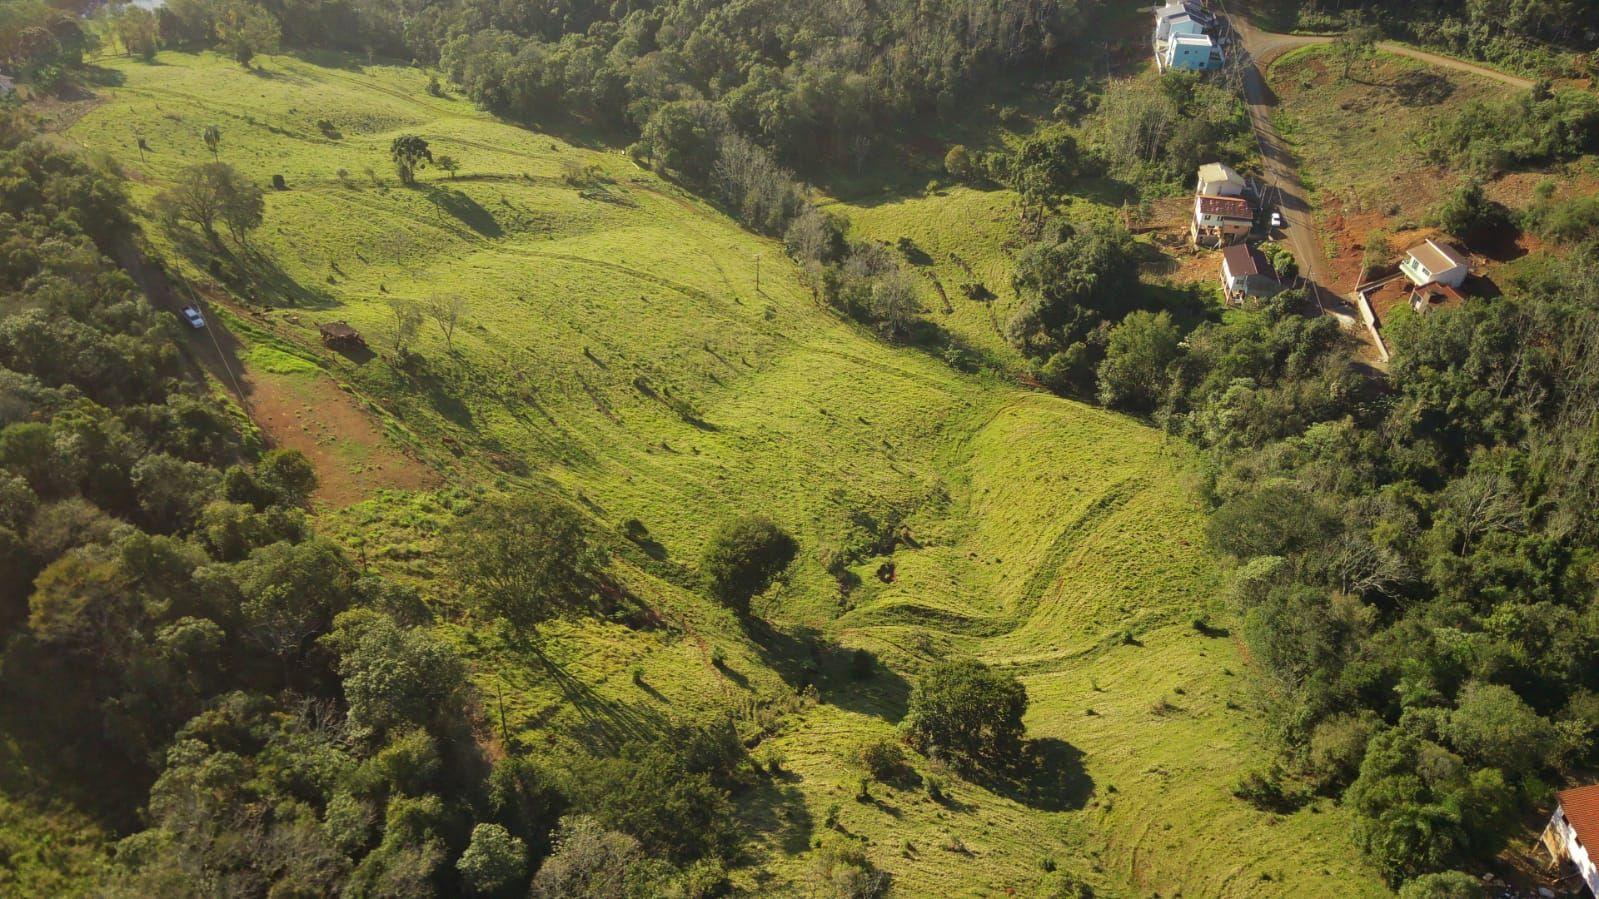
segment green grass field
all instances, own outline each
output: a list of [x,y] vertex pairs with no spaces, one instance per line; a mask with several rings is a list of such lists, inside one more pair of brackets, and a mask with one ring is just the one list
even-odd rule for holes
[[[925,351],[891,346],[818,306],[777,243],[745,233],[713,208],[580,135],[546,134],[501,124],[460,99],[429,97],[424,70],[272,57],[250,73],[218,56],[163,53],[155,64],[108,62],[125,80],[65,133],[70,142],[114,156],[145,203],[185,166],[209,159],[200,131],[213,122],[223,130],[220,157],[261,183],[283,176],[247,258],[224,258],[218,283],[204,244],[146,221],[149,240],[172,268],[233,307],[244,370],[343,385],[386,436],[432,464],[449,487],[432,492],[380,491],[321,512],[322,526],[450,614],[459,601],[435,572],[439,531],[465,494],[482,489],[559,489],[614,533],[634,517],[649,529],[654,555],[617,539],[616,577],[668,623],[645,629],[588,617],[547,628],[544,662],[461,614],[440,625],[474,662],[487,725],[551,760],[604,749],[694,712],[730,708],[769,725],[790,773],[738,798],[753,850],[734,878],[752,893],[803,893],[829,808],[906,895],[1031,895],[1044,887],[1046,856],[1111,896],[1383,895],[1348,843],[1345,813],[1324,801],[1289,816],[1260,813],[1229,795],[1238,776],[1269,761],[1233,640],[1196,632],[1196,616],[1224,625],[1224,577],[1205,552],[1188,448],[1127,417],[1022,390],[1000,375],[964,375]],[[1029,785],[953,783],[944,805],[919,788],[875,786],[872,803],[856,802],[852,748],[868,735],[892,733],[913,678],[933,659],[968,653],[1022,675],[1033,701],[1026,723],[1047,763]],[[1009,303],[1005,245],[1015,207],[1009,193],[957,190],[843,209],[867,236],[910,236],[929,256],[954,310],[929,313],[1007,367],[987,306],[959,295],[962,280],[978,281]],[[763,625],[747,629],[694,590],[694,560],[716,524],[745,510],[769,513],[799,537],[803,550],[788,583],[755,605]],[[390,299],[462,294],[469,310],[450,351],[430,324],[417,344],[425,363],[406,372],[392,366]],[[425,169],[416,188],[400,187],[386,158],[390,140],[414,132],[463,164],[458,178]],[[319,348],[314,325],[345,318],[379,353],[358,361]],[[581,190],[561,180],[564,163],[599,166],[608,183]],[[870,554],[882,522],[902,522],[906,535],[890,558]],[[848,649],[870,648],[884,664],[866,681],[850,678]],[[845,596],[824,563],[843,553],[860,583]],[[807,662],[816,665],[816,700],[799,699],[793,686]],[[824,650],[812,661],[796,637],[815,632]]]

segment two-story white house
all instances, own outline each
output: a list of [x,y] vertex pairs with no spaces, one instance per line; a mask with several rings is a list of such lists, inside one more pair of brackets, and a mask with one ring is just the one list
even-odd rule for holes
[[1209,34],[1175,34],[1167,42],[1160,63],[1163,70],[1191,71],[1200,72],[1222,68],[1224,60],[1222,49]]
[[1247,298],[1271,296],[1280,289],[1273,267],[1259,250],[1246,244],[1237,244],[1226,247],[1223,253],[1221,272],[1225,298],[1230,303],[1243,303]]
[[1415,286],[1420,287],[1436,282],[1456,289],[1463,284],[1469,273],[1469,260],[1456,249],[1447,243],[1429,239],[1407,250],[1407,257],[1400,265],[1400,269]]
[[1218,247],[1229,246],[1243,241],[1252,230],[1254,213],[1250,204],[1244,197],[1199,195],[1195,197],[1193,220],[1191,224],[1191,237],[1195,245]]
[[1180,70],[1201,71],[1221,67],[1222,51],[1214,39],[1218,24],[1214,14],[1193,0],[1179,0],[1155,9],[1154,52],[1157,63],[1162,70],[1175,68]]
[[1599,871],[1588,848],[1599,844],[1599,785],[1591,785],[1558,792],[1556,807],[1542,835],[1542,842],[1556,865],[1570,865],[1572,873],[1584,883],[1592,895],[1599,895]]

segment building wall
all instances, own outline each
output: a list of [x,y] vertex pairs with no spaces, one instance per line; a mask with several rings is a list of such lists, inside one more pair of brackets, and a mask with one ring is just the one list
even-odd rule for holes
[[1589,888],[1595,895],[1599,895],[1599,870],[1590,857],[1586,849],[1578,840],[1574,830],[1564,819],[1563,809],[1558,804],[1550,825],[1559,836],[1568,858]]
[[1166,63],[1169,68],[1197,71],[1206,70],[1212,67],[1211,53],[1213,49],[1209,46],[1172,43],[1168,45]]

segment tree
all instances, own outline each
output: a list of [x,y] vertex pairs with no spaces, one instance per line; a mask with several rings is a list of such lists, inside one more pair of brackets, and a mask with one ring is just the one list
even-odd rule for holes
[[504,622],[518,636],[532,636],[540,622],[590,596],[602,564],[579,515],[570,507],[551,498],[531,493],[487,500],[452,526],[448,534],[447,551],[452,572],[482,616]]
[[465,299],[460,294],[435,294],[429,300],[426,306],[427,315],[435,321],[446,340],[447,348],[453,350],[453,332],[465,311]]
[[531,895],[536,899],[568,899],[573,896],[588,899],[608,899],[630,895],[629,887],[637,878],[637,869],[646,861],[638,840],[624,833],[607,829],[593,816],[577,815],[562,819],[556,835],[554,852],[542,863],[533,879]]
[[1549,721],[1540,716],[1509,688],[1499,684],[1471,681],[1460,690],[1457,707],[1449,716],[1445,732],[1450,744],[1470,761],[1497,767],[1515,775],[1524,775],[1532,772],[1545,761],[1545,755],[1555,743],[1555,730]]
[[390,151],[399,179],[406,185],[415,184],[415,173],[417,169],[434,160],[427,141],[415,135],[401,135],[392,141]]
[[116,15],[115,26],[117,36],[130,56],[136,56],[146,61],[153,60],[160,46],[160,26],[156,15],[151,10],[129,3]]
[[436,166],[449,174],[451,180],[455,180],[455,175],[460,167],[460,162],[453,157],[448,155],[441,155],[435,161]]
[[956,144],[949,149],[944,160],[945,172],[958,181],[965,182],[972,177],[974,170],[970,152],[964,145]]
[[473,829],[468,847],[457,861],[456,866],[468,884],[479,893],[493,893],[501,890],[524,877],[526,868],[526,846],[500,825],[491,823],[479,823]]
[[1029,703],[1024,685],[1013,676],[999,673],[972,659],[937,663],[913,688],[903,728],[910,743],[923,753],[947,754],[964,766],[974,768],[1013,760],[1021,747],[1025,731],[1022,720]]
[[408,353],[411,343],[415,340],[423,321],[423,311],[413,302],[401,299],[394,299],[389,301],[395,329],[393,341],[396,354],[402,356]]
[[919,307],[914,287],[909,279],[901,272],[896,269],[876,279],[871,288],[871,313],[882,325],[891,337],[903,337],[909,333]]
[[320,641],[338,655],[337,669],[342,679],[350,723],[364,732],[380,735],[413,726],[438,730],[458,712],[467,689],[465,666],[456,652],[424,628],[402,629],[389,617],[366,607],[341,614],[334,620],[333,630]]
[[1463,185],[1452,193],[1436,208],[1434,215],[1440,228],[1452,235],[1468,240],[1477,240],[1491,237],[1511,224],[1511,211],[1505,206],[1487,197],[1480,182],[1472,181]]
[[1051,209],[1068,190],[1079,169],[1079,152],[1075,139],[1068,134],[1057,132],[1047,136],[1029,139],[1017,153],[1009,168],[1010,186],[1020,194],[1025,209],[1042,210]]
[[155,205],[160,214],[171,223],[186,221],[200,227],[205,236],[214,244],[220,242],[216,226],[220,219],[237,243],[244,244],[249,231],[259,226],[264,218],[264,194],[258,186],[243,177],[228,163],[212,162],[189,167],[181,173],[176,183],[156,196]]
[[1333,45],[1334,54],[1342,63],[1342,80],[1346,81],[1350,79],[1353,65],[1358,62],[1371,60],[1375,55],[1377,42],[1382,38],[1380,29],[1375,25],[1353,21],[1347,29],[1334,38]]
[[217,159],[222,136],[219,126],[212,124],[206,126],[203,132],[203,140],[208,149],[213,155],[214,161]]
[[281,38],[281,29],[276,18],[263,7],[243,0],[223,0],[214,10],[214,28],[216,37],[236,61],[247,68],[257,55],[274,52]]
[[756,515],[746,515],[726,524],[713,535],[702,557],[700,569],[710,594],[742,614],[748,614],[750,600],[767,589],[776,577],[791,563],[798,551],[798,545],[794,538],[767,517]]
[[1105,357],[1099,368],[1099,399],[1105,405],[1137,411],[1151,411],[1165,394],[1169,368],[1179,355],[1180,334],[1169,313],[1163,310],[1157,313],[1136,310],[1110,331]]

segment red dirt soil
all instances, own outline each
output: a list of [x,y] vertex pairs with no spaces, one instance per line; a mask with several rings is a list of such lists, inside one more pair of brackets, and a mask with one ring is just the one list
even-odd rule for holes
[[381,489],[422,490],[435,488],[442,482],[438,474],[389,440],[360,405],[327,376],[283,375],[247,370],[245,378],[252,417],[273,446],[298,450],[310,460],[320,480],[313,500],[335,509],[357,503]]

